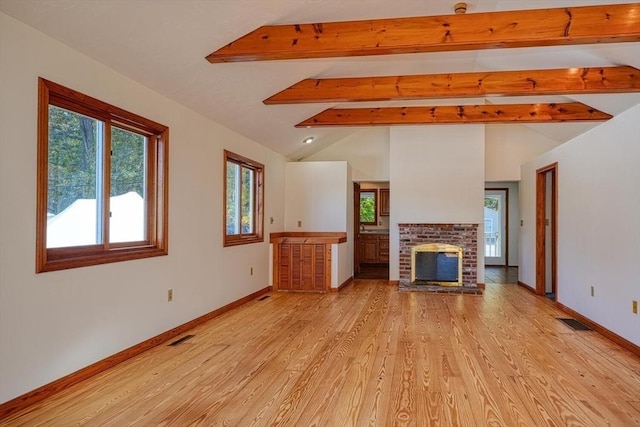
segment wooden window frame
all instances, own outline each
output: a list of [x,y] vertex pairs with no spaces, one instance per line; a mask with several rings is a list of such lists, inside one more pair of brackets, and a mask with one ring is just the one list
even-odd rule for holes
[[360,224],[363,225],[378,225],[378,202],[379,204],[378,189],[376,188],[371,188],[369,189],[361,189],[360,192],[360,197],[362,197],[362,193],[373,193],[374,203],[374,220],[372,221],[365,222],[360,219]]
[[[37,273],[159,256],[168,255],[168,159],[169,129],[165,126],[40,77],[38,84],[38,120],[36,234],[36,269]],[[101,196],[105,207],[103,211],[104,236],[108,236],[109,221],[105,220],[109,214],[110,164],[108,155],[110,144],[110,129],[112,125],[146,135],[148,139],[146,150],[147,164],[145,189],[146,223],[146,241],[111,243],[107,241],[96,245],[76,246],[60,248],[47,248],[47,225],[49,118],[49,105],[62,108],[100,120],[105,122],[107,143],[103,160],[105,191]]]
[[[263,232],[264,228],[264,165],[260,163],[224,149],[223,186],[223,247],[263,242],[264,238]],[[254,199],[254,210],[253,214],[254,222],[254,232],[245,234],[241,233],[232,235],[227,234],[227,163],[230,162],[253,170],[255,179],[254,191],[253,195]]]

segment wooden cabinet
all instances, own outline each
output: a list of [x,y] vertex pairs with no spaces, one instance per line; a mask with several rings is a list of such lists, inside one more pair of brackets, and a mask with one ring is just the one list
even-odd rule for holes
[[384,188],[379,190],[379,200],[380,205],[379,214],[381,216],[389,216],[390,214],[390,202],[389,198],[390,194],[390,190],[388,188]]
[[281,233],[271,233],[270,243],[274,244],[273,251],[273,290],[289,291],[326,292],[331,289],[331,258],[332,244],[346,242],[346,233],[342,232],[335,233],[313,232],[285,232]]
[[307,291],[325,291],[330,285],[330,274],[331,246],[323,244],[287,243],[277,245],[278,273],[278,277],[277,284],[278,290]]
[[389,263],[389,236],[390,235],[386,234],[379,235],[378,250],[378,263]]
[[378,235],[361,235],[360,254],[360,259],[361,263],[378,263]]
[[389,234],[361,234],[359,247],[360,253],[360,263],[389,263]]

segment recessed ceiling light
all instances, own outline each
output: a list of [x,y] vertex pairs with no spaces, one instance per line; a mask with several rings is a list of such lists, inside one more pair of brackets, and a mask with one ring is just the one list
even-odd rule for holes
[[459,2],[461,3],[456,3],[454,6],[454,10],[455,14],[465,14],[467,11],[467,3],[463,2]]
[[301,141],[305,144],[309,144],[313,142],[314,141],[314,137],[311,136],[306,138]]

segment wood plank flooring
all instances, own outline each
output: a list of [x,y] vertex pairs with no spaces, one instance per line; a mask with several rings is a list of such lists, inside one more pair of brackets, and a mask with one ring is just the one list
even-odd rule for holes
[[485,283],[513,284],[517,284],[518,280],[518,267],[490,266],[485,266]]
[[640,358],[593,332],[574,332],[555,318],[565,316],[550,302],[514,285],[488,283],[484,296],[400,293],[386,281],[356,280],[339,293],[323,294],[272,293],[270,298],[250,302],[188,332],[196,336],[175,347],[162,345],[15,415],[0,424],[10,426],[471,426],[640,426]]
[[356,279],[362,279],[385,280],[389,280],[389,264],[361,264],[360,271],[354,275]]

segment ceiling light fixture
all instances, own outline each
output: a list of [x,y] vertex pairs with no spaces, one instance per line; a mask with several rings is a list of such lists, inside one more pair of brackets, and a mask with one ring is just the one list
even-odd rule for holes
[[455,14],[465,14],[467,11],[467,3],[463,2],[459,2],[461,3],[456,3],[454,6],[454,10]]
[[315,137],[311,136],[306,138],[302,140],[303,144],[309,144],[313,142]]

